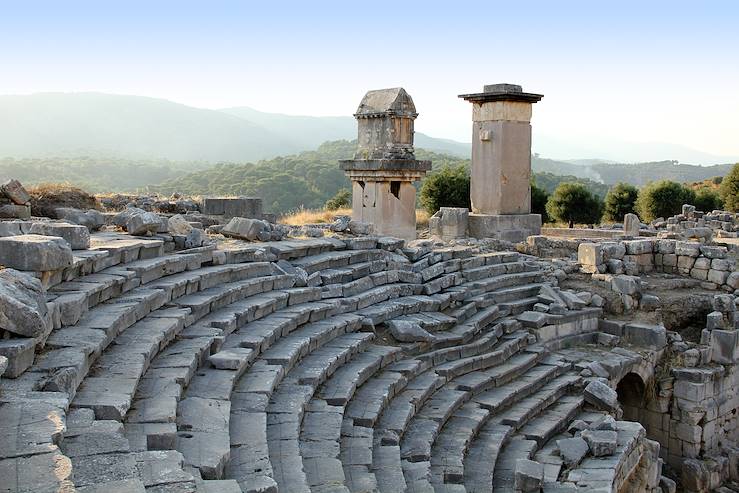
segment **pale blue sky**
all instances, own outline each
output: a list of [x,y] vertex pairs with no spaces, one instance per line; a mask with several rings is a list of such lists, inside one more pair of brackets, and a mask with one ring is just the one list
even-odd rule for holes
[[534,111],[535,138],[564,141],[663,142],[691,147],[717,155],[739,157],[739,1],[494,1],[336,1],[149,1],[0,0],[0,94],[25,94],[44,91],[91,91],[159,97],[194,106],[212,108],[245,105],[266,111],[316,115],[352,114],[365,90],[402,85],[412,94],[420,114],[416,128],[434,136],[470,141],[470,107],[456,95],[481,90],[484,83],[513,82],[546,96]]

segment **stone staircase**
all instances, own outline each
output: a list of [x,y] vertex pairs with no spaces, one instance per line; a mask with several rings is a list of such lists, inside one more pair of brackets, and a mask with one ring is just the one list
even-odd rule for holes
[[[480,253],[466,246],[433,250],[427,244],[405,248],[400,240],[367,237],[255,243],[229,242],[188,251],[165,252],[165,241],[107,234],[93,235],[92,250],[77,252],[74,265],[62,272],[44,273],[49,303],[57,313],[54,327],[34,357],[35,340],[17,377],[0,379],[0,477],[12,479],[0,485],[0,491],[163,492],[223,492],[512,491],[517,459],[543,458],[548,482],[567,480],[571,486],[584,481],[577,469],[562,471],[551,457],[551,444],[583,412],[582,381],[572,361],[556,354],[516,318],[534,307],[545,276],[528,257],[512,252]],[[392,323],[415,324],[431,336],[401,343],[390,334]],[[638,429],[625,427],[618,435],[625,458],[639,439]],[[621,470],[614,466],[613,484]]]

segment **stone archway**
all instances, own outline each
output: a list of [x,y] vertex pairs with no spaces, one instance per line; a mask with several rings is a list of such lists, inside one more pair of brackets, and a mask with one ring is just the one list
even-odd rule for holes
[[635,421],[642,422],[642,413],[645,407],[646,399],[646,384],[640,375],[634,372],[630,372],[623,377],[618,383],[616,388],[618,400],[621,404],[623,411],[623,419],[630,421]]

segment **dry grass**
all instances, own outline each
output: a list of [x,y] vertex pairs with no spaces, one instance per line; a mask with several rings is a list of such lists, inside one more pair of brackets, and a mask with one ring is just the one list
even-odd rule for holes
[[85,210],[98,208],[99,204],[94,196],[81,189],[68,184],[58,183],[43,183],[36,186],[29,188],[28,191],[31,196],[31,210],[35,216],[55,217],[54,209],[62,207],[71,207]]
[[429,227],[428,226],[430,215],[427,211],[423,209],[416,209],[416,227],[424,229]]
[[346,215],[351,216],[351,209],[346,209],[328,210],[322,209],[318,210],[304,209],[300,209],[297,211],[283,216],[279,219],[279,223],[283,224],[296,225],[327,223],[333,222],[336,216]]
[[[346,208],[334,210],[317,209],[319,210],[307,209],[301,209],[295,212],[283,216],[279,219],[279,223],[283,224],[296,225],[314,224],[329,223],[333,222],[336,216],[351,216],[351,209]],[[430,215],[425,210],[417,209],[416,214],[417,228],[427,228]]]

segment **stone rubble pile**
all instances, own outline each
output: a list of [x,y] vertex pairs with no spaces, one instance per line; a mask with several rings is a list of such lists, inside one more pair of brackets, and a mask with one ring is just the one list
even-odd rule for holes
[[30,203],[31,197],[21,183],[16,180],[12,179],[0,185],[0,218],[5,219],[28,219],[31,215],[31,210]]
[[702,289],[719,289],[729,292],[739,289],[739,274],[736,270],[736,259],[730,256],[727,247],[708,245],[693,241],[683,241],[671,239],[650,239],[607,241],[599,243],[580,243],[578,247],[578,261],[581,265],[581,271],[590,274],[603,274],[637,276],[644,273],[657,272],[677,274],[700,281]]
[[737,232],[739,229],[739,215],[731,212],[717,210],[707,213],[701,211],[697,211],[695,206],[687,204],[682,205],[682,213],[668,218],[665,220],[657,220],[652,224],[659,230],[664,229],[669,233],[673,233],[688,238],[705,238],[709,241],[713,235],[720,237],[737,237]]

